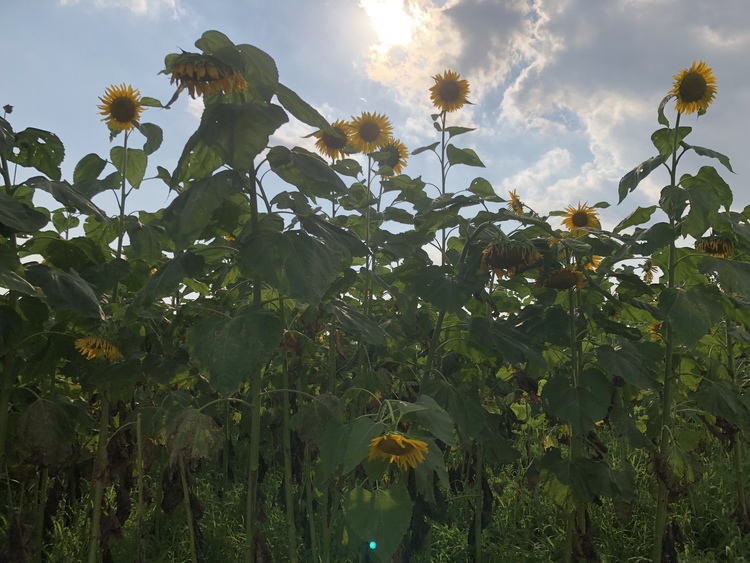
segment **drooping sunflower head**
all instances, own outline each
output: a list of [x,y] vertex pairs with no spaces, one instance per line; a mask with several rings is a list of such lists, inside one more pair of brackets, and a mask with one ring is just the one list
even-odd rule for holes
[[493,271],[498,278],[506,277],[510,278],[517,273],[528,269],[538,262],[542,257],[534,245],[528,242],[510,240],[491,243],[483,250],[480,267],[485,274]]
[[703,61],[698,62],[694,61],[689,69],[684,69],[674,76],[674,84],[670,93],[677,97],[676,110],[681,113],[691,114],[697,111],[700,115],[705,112],[708,106],[712,103],[717,92],[716,79],[712,73],[712,69]]
[[353,118],[349,125],[349,130],[352,142],[357,151],[367,154],[375,151],[386,145],[391,137],[392,131],[392,125],[386,116],[377,113],[363,112],[359,117]]
[[538,280],[538,284],[544,287],[558,290],[565,290],[575,288],[583,288],[585,285],[585,280],[582,272],[569,268],[564,268],[550,273],[544,273]]
[[331,128],[335,131],[336,135],[323,131],[317,131],[314,135],[317,139],[316,146],[321,154],[335,160],[343,159],[345,156],[344,148],[345,149],[350,140],[349,128],[348,123],[342,120],[338,120],[331,124]]
[[75,348],[88,360],[101,358],[113,361],[122,359],[122,355],[116,346],[111,342],[103,338],[95,336],[87,336],[82,338],[77,339],[74,344]]
[[433,76],[435,83],[430,89],[430,96],[434,106],[442,112],[452,112],[458,110],[466,104],[469,91],[469,84],[467,80],[461,80],[459,74],[450,70],[446,70],[442,75]]
[[103,103],[97,106],[104,117],[101,121],[106,122],[109,128],[114,131],[127,131],[132,130],[139,119],[143,107],[141,104],[141,95],[139,91],[131,86],[123,84],[118,86],[112,85],[106,88],[105,95],[98,99]]
[[514,213],[518,215],[524,215],[523,204],[515,189],[509,192],[510,198],[508,202],[508,208]]
[[656,322],[649,325],[649,333],[652,340],[656,342],[660,342],[664,341],[661,331],[662,323],[660,322]]
[[644,273],[644,281],[649,284],[653,282],[654,274],[658,273],[658,269],[651,258],[646,260],[641,268]]
[[428,453],[428,444],[420,440],[408,438],[402,435],[394,433],[390,433],[375,438],[371,441],[368,459],[372,460],[379,457],[386,459],[391,463],[395,463],[400,467],[405,470],[410,466],[415,469],[418,464],[425,461],[424,454]]
[[602,256],[596,255],[592,255],[584,258],[582,261],[584,264],[584,268],[591,271],[596,270],[600,264],[602,260]]
[[700,238],[695,244],[695,248],[705,252],[711,256],[719,258],[730,258],[734,249],[734,245],[732,239],[714,233],[709,236]]
[[570,205],[565,208],[566,213],[563,216],[563,225],[572,233],[576,233],[583,232],[583,229],[600,229],[601,225],[598,218],[598,213],[595,208],[587,206],[587,203],[581,204],[580,201],[577,207]]
[[385,153],[386,157],[379,162],[388,167],[393,171],[382,174],[385,176],[390,176],[400,174],[405,166],[408,158],[409,152],[405,145],[398,140],[394,139],[390,139],[380,150],[381,153]]
[[248,88],[248,84],[239,71],[215,57],[211,55],[184,52],[178,55],[171,55],[167,57],[167,68],[166,73],[171,75],[170,84],[178,83],[179,91],[187,89],[193,99],[198,95],[208,95],[222,92],[226,94],[233,92],[242,92]]

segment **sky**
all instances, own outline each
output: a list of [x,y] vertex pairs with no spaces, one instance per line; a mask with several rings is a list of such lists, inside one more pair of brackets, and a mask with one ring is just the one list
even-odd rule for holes
[[[610,229],[637,206],[654,205],[669,177],[657,171],[618,207],[617,189],[620,177],[656,152],[649,138],[657,128],[657,106],[671,88],[674,74],[703,59],[717,77],[718,95],[704,116],[684,115],[680,124],[694,127],[688,142],[729,155],[735,173],[724,170],[717,160],[684,158],[679,172],[695,173],[701,165],[715,165],[735,193],[735,211],[750,204],[748,185],[750,166],[743,132],[750,131],[747,103],[750,98],[750,4],[745,0],[397,0],[2,0],[0,10],[3,77],[0,83],[0,106],[13,105],[13,113],[7,117],[16,132],[30,126],[51,130],[67,147],[62,176],[70,181],[76,162],[91,151],[106,157],[112,145],[96,105],[108,85],[126,83],[166,103],[176,89],[161,72],[166,54],[195,50],[194,43],[206,29],[224,32],[235,44],[250,43],[275,58],[281,80],[332,122],[368,111],[388,115],[397,138],[412,150],[440,139],[429,115],[435,112],[428,93],[434,76],[450,68],[469,81],[471,105],[449,115],[448,124],[478,128],[454,140],[457,146],[475,150],[487,168],[456,167],[449,175],[448,192],[466,189],[477,175],[489,180],[500,197],[515,189],[523,201],[542,214],[582,202],[609,202],[612,206],[601,211],[602,226]],[[200,122],[201,103],[183,94],[170,110],[148,108],[140,119],[163,127],[166,141],[150,159],[149,176],[157,164],[173,171],[185,142]],[[156,180],[144,183],[128,204],[128,209],[154,210],[168,205],[170,193]],[[293,119],[273,136],[271,143],[313,149],[312,128]],[[438,183],[439,167],[433,154],[412,155],[404,173]],[[667,106],[667,117],[674,123],[674,102]],[[94,200],[106,210],[112,202]]]

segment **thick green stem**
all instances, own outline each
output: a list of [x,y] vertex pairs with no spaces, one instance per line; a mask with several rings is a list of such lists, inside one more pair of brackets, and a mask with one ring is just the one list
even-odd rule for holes
[[142,452],[143,448],[142,427],[142,420],[141,413],[138,413],[136,420],[137,460],[136,458],[137,484],[137,496],[136,519],[138,546],[138,561],[145,561],[145,550],[146,544],[144,518],[145,507],[144,492],[144,476],[143,457]]
[[185,506],[191,556],[191,563],[198,563],[195,539],[195,531],[190,502],[190,494],[187,481],[185,467],[183,458],[179,456],[179,465],[180,475],[183,492],[183,501]]
[[[747,518],[747,501],[745,492],[742,466],[743,452],[743,442],[741,432],[739,432],[733,437],[732,444],[732,457],[734,472],[738,506],[742,513],[743,518]],[[728,372],[733,382],[737,384],[737,376],[735,364],[734,345],[734,341],[730,332],[731,324],[728,318],[725,323],[726,333],[727,367]]]
[[422,385],[431,379],[431,372],[436,361],[437,357],[437,351],[440,341],[440,335],[442,331],[442,326],[446,312],[445,309],[439,311],[432,337],[430,343],[423,378]]
[[[670,446],[672,418],[672,402],[673,352],[674,348],[671,322],[667,318],[664,322],[665,328],[665,351],[664,382],[661,405],[662,413],[659,447],[659,456],[662,461],[668,457]],[[658,486],[652,549],[652,563],[661,563],[662,555],[662,540],[666,528],[668,509],[668,492],[666,484],[661,477],[658,477]],[[667,274],[667,288],[672,289],[674,284],[676,257],[676,247],[674,234],[669,247]],[[676,179],[678,132],[681,113],[677,114],[673,144],[672,163],[670,170],[670,186],[676,186]],[[673,233],[676,225],[675,219],[670,212],[670,226]]]
[[330,491],[327,487],[323,492],[322,496],[322,500],[320,504],[320,508],[322,527],[322,559],[323,563],[330,563],[331,530],[329,524],[329,509]]
[[337,361],[337,354],[335,338],[336,330],[336,320],[332,318],[330,325],[328,356],[328,391],[333,394],[335,394],[336,385]]
[[481,442],[477,442],[476,470],[475,475],[475,518],[474,539],[475,563],[482,563],[482,527],[483,495],[482,485],[483,475],[483,468],[482,449]]
[[285,502],[285,508],[287,524],[288,553],[290,563],[297,563],[297,542],[295,522],[294,497],[292,483],[292,464],[291,441],[290,412],[290,399],[289,392],[285,390],[289,388],[289,368],[288,353],[285,349],[283,353],[282,386],[285,391],[282,393],[283,423],[284,480]]
[[47,499],[48,477],[48,469],[45,467],[42,471],[39,479],[37,491],[36,515],[35,530],[35,551],[34,560],[41,563],[42,559],[42,554],[45,508]]
[[304,454],[304,475],[305,485],[306,511],[308,519],[312,557],[312,561],[319,562],[319,555],[318,542],[315,513],[313,507],[313,496],[312,477],[310,453],[309,449],[305,447]]
[[93,504],[92,513],[92,518],[89,537],[89,544],[88,563],[96,563],[100,552],[100,533],[101,515],[104,485],[102,478],[106,472],[107,458],[106,450],[108,439],[110,402],[105,391],[101,396],[100,407],[100,428],[98,437],[97,452],[92,479],[93,488],[92,495]]

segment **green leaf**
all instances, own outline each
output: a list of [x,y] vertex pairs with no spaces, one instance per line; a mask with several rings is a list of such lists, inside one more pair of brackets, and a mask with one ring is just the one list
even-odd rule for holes
[[669,94],[663,98],[658,107],[658,123],[665,126],[665,127],[669,127],[669,122],[664,113],[664,109],[666,105],[671,99],[676,96],[673,94]]
[[478,177],[471,181],[468,191],[488,200],[495,201],[499,201],[499,198],[490,182],[482,177]]
[[732,191],[728,184],[725,182],[714,168],[710,166],[703,166],[695,176],[687,174],[682,176],[679,183],[689,191],[696,188],[710,189],[716,196],[721,205],[728,211],[733,201],[733,196]]
[[72,311],[84,317],[104,320],[105,316],[102,310],[98,299],[91,286],[73,270],[68,273],[51,269],[45,265],[40,264],[28,266],[26,270],[26,278],[33,284],[41,288],[49,306],[55,310]]
[[320,448],[326,427],[328,423],[334,415],[334,411],[339,401],[339,398],[329,393],[324,393],[316,396],[311,401],[299,407],[299,410],[290,418],[290,428],[298,434],[305,444],[306,447],[314,451]]
[[528,361],[533,368],[544,369],[547,365],[546,360],[536,349],[531,346],[531,340],[524,334],[515,329],[508,321],[502,320],[492,321],[479,317],[472,317],[469,323],[469,340],[490,357],[513,364],[521,364]]
[[143,148],[145,155],[149,155],[158,150],[162,143],[163,139],[163,130],[158,126],[151,123],[144,123],[140,124],[136,124],[136,128],[147,138]]
[[274,59],[262,50],[254,46],[246,44],[242,44],[237,46],[245,67],[245,71],[244,75],[248,85],[248,92],[252,95],[254,99],[259,99],[269,103],[271,99],[278,91],[280,86],[278,72]]
[[379,423],[374,423],[369,417],[360,417],[349,425],[349,435],[347,440],[343,462],[343,472],[348,473],[363,461],[368,456],[371,441],[378,436],[382,435],[383,431],[383,424]]
[[176,251],[185,249],[199,238],[201,234],[211,222],[214,211],[218,208],[229,195],[242,192],[244,183],[242,177],[233,170],[224,170],[213,176],[196,181],[176,197],[164,211],[163,216],[163,221],[166,231],[175,243]]
[[163,257],[162,250],[168,247],[168,238],[164,229],[159,226],[148,224],[143,224],[139,222],[130,227],[127,232],[130,244],[126,251],[129,258],[141,260],[150,265],[156,264]]
[[474,293],[484,286],[484,281],[477,276],[472,278],[454,274],[451,269],[443,266],[430,265],[425,268],[421,268],[402,277],[408,284],[410,289],[420,297],[439,308],[451,313],[457,312],[464,307]]
[[705,156],[718,159],[730,172],[733,172],[730,162],[728,157],[714,150],[702,147],[689,145],[686,143],[681,143],[685,148],[693,151],[700,156]]
[[617,349],[606,344],[597,347],[596,354],[599,365],[613,376],[619,376],[627,383],[635,386],[640,389],[657,389],[656,375],[654,371],[654,366],[658,365],[652,357],[647,357],[642,354],[637,344],[633,343],[622,337],[617,337]]
[[187,408],[172,420],[167,431],[167,447],[170,452],[170,465],[175,468],[181,458],[187,461],[196,462],[202,459],[212,459],[222,447],[223,442],[221,430],[211,417],[193,408]]
[[362,167],[356,160],[350,159],[344,159],[334,162],[331,166],[331,168],[338,173],[350,177],[357,178],[362,172]]
[[689,196],[686,190],[679,186],[670,185],[663,188],[660,195],[659,206],[667,215],[671,219],[675,222],[679,222],[682,218],[685,210],[688,206],[689,200]]
[[379,488],[372,492],[361,487],[356,487],[348,493],[344,500],[345,521],[347,526],[360,541],[366,546],[371,542],[375,542],[376,548],[368,553],[376,561],[384,563],[391,561],[391,557],[398,547],[409,528],[413,504],[405,485],[398,482],[393,482],[388,489]]
[[579,375],[577,385],[572,385],[568,378],[559,372],[547,382],[541,393],[541,398],[547,412],[570,424],[575,434],[584,435],[593,428],[595,423],[603,419],[608,412],[612,393],[611,385],[606,375],[597,368],[589,368],[582,371]]
[[144,96],[140,98],[140,102],[142,106],[149,107],[164,108],[163,104],[157,99],[152,97]]
[[297,119],[302,122],[318,129],[334,135],[336,134],[328,122],[319,112],[297,95],[294,91],[279,83],[276,93],[278,99],[282,106]]
[[188,251],[184,251],[175,255],[173,259],[162,265],[158,268],[157,272],[150,276],[136,297],[134,305],[148,305],[160,298],[171,294],[177,290],[184,279],[188,277],[195,278],[201,274],[205,263],[204,258]]
[[16,232],[34,232],[39,230],[49,222],[49,217],[45,214],[31,208],[25,204],[20,202],[12,197],[0,192],[0,226],[4,225]]
[[723,290],[729,293],[736,293],[742,295],[750,295],[750,263],[720,258],[706,257],[699,262],[699,271],[705,274],[712,273],[718,276],[719,282]]
[[285,327],[276,313],[271,310],[245,307],[231,317],[216,315],[200,320],[188,331],[187,340],[191,355],[198,363],[210,372],[210,381],[214,388],[226,395],[236,391],[239,386],[249,381],[254,377],[260,377],[260,370],[279,348]]
[[639,206],[626,218],[619,223],[613,230],[614,233],[618,233],[631,226],[643,224],[649,220],[658,206],[655,205],[644,208]]
[[349,332],[352,332],[360,336],[362,342],[378,346],[385,346],[387,333],[376,323],[368,317],[339,299],[323,304],[323,308],[335,318],[343,329]]
[[219,153],[208,146],[201,139],[202,132],[198,129],[189,139],[186,144],[181,155],[174,173],[167,180],[171,188],[176,187],[180,182],[184,182],[195,179],[201,179],[210,175],[224,163]]
[[94,153],[90,153],[83,157],[76,165],[74,170],[73,179],[74,184],[86,181],[97,179],[106,166],[107,161]]
[[469,166],[484,167],[484,165],[475,152],[471,149],[462,149],[458,148],[453,145],[447,145],[446,155],[451,166],[458,164],[464,164]]
[[470,128],[458,126],[450,126],[445,128],[445,130],[449,135],[449,139],[459,135],[476,130],[476,128]]
[[618,204],[622,202],[628,194],[634,190],[642,180],[646,178],[650,173],[666,161],[666,157],[661,154],[645,161],[626,174],[620,181],[618,188],[619,199]]
[[316,155],[298,147],[291,151],[285,147],[279,146],[271,148],[267,157],[272,169],[279,177],[298,188],[301,192],[309,197],[322,197],[330,199],[333,194],[342,194],[346,192],[347,188],[342,179],[321,159]]
[[651,139],[655,147],[659,150],[660,154],[666,157],[670,156],[688,134],[692,131],[692,127],[679,127],[677,130],[677,139],[675,142],[675,132],[673,129],[665,128],[657,130],[652,134]]
[[49,180],[41,176],[36,176],[27,180],[26,184],[36,189],[40,189],[49,193],[59,202],[67,207],[73,208],[86,215],[92,215],[104,222],[109,222],[109,219],[105,212],[96,206],[88,197],[72,186],[66,181],[58,182]]
[[660,296],[658,307],[660,311],[670,319],[674,332],[686,346],[692,347],[720,321],[724,314],[724,310],[721,292],[714,286],[699,285],[686,290],[679,288],[670,288],[663,290]]
[[25,408],[16,422],[14,442],[19,449],[22,457],[31,465],[50,469],[54,472],[73,465],[78,455],[78,444],[76,438],[76,431],[69,414],[64,408],[54,402],[44,399],[38,399]]
[[110,160],[119,172],[124,175],[129,184],[137,189],[140,185],[145,175],[148,159],[146,154],[143,150],[137,149],[127,149],[126,155],[124,147],[116,146],[111,149],[110,154]]
[[421,394],[415,404],[425,408],[414,411],[414,416],[421,426],[427,430],[436,438],[440,440],[450,447],[456,444],[453,422],[449,414],[431,397],[425,394]]
[[694,396],[696,401],[702,408],[716,416],[721,416],[733,422],[747,428],[748,408],[742,398],[742,392],[735,383],[728,381],[714,381],[707,378],[704,378]]
[[4,153],[8,149],[14,145],[15,135],[11,126],[9,122],[0,116],[0,153]]
[[21,166],[34,168],[54,180],[60,180],[61,174],[60,166],[64,158],[65,153],[63,144],[57,136],[50,132],[34,128],[28,128],[16,134],[13,148],[6,153],[7,160]]
[[426,146],[420,147],[415,149],[411,151],[411,156],[414,156],[427,151],[434,151],[436,147],[441,143],[438,141]]
[[[268,105],[245,103],[243,104],[212,104],[205,108],[197,133],[197,139],[219,155],[225,164],[238,170],[251,170],[254,166],[254,159],[266,148],[269,138],[280,126],[288,121],[287,115],[281,107],[272,104]],[[189,141],[184,150],[194,148]]]

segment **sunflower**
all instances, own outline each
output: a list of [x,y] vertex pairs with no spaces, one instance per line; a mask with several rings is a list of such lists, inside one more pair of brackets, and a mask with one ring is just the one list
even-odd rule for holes
[[318,131],[313,135],[317,138],[316,145],[318,150],[321,154],[335,160],[342,159],[346,156],[344,150],[350,139],[348,125],[344,120],[336,120],[330,127],[335,131],[336,135],[323,131]]
[[695,242],[695,248],[705,252],[711,256],[719,258],[730,258],[733,252],[734,247],[732,239],[716,234],[713,234],[707,237],[703,237]]
[[652,259],[648,258],[645,262],[641,268],[644,272],[644,281],[649,284],[653,282],[653,277],[658,271],[658,270],[654,263]]
[[508,202],[508,208],[514,213],[520,215],[524,215],[523,204],[515,190],[511,190],[513,191],[509,191],[510,200]]
[[545,275],[539,281],[541,286],[557,290],[562,290],[571,289],[575,287],[582,288],[584,287],[585,283],[584,277],[582,273],[574,269],[564,268]]
[[395,463],[405,470],[410,466],[414,469],[420,463],[425,461],[424,453],[428,453],[428,444],[422,441],[408,438],[399,434],[394,433],[390,433],[383,436],[376,437],[371,441],[368,459],[372,460],[378,457],[388,459],[391,463]]
[[389,141],[392,133],[392,125],[386,116],[377,113],[363,112],[359,117],[353,118],[349,125],[349,129],[352,142],[357,151],[364,153],[370,153],[375,151],[386,145]]
[[695,112],[704,113],[713,100],[717,92],[716,79],[712,73],[712,69],[702,60],[696,65],[695,60],[689,69],[684,69],[674,76],[674,84],[670,93],[677,97],[676,108],[677,112],[689,114]]
[[139,91],[131,86],[123,83],[119,86],[112,85],[106,88],[104,97],[98,97],[102,104],[98,106],[104,118],[100,121],[105,121],[110,129],[114,131],[128,131],[133,129],[140,116],[143,107],[141,104],[141,95]]
[[170,54],[167,64],[167,73],[171,75],[170,84],[179,83],[178,92],[187,89],[190,96],[216,94],[220,92],[227,94],[234,92],[241,92],[249,88],[247,83],[238,70],[213,56],[200,54],[184,52],[176,56]]
[[602,256],[593,255],[587,258],[584,268],[587,270],[596,270],[603,259]]
[[99,358],[103,358],[112,361],[122,359],[122,355],[115,345],[109,341],[103,338],[94,336],[88,336],[77,339],[74,344],[76,349],[88,360]]
[[566,213],[563,216],[563,224],[570,232],[575,233],[582,232],[582,229],[591,228],[600,229],[601,227],[598,217],[598,214],[594,207],[589,207],[586,203],[582,204],[579,201],[578,208],[570,205],[565,208]]
[[489,244],[482,253],[481,265],[480,266],[483,272],[488,273],[492,270],[498,278],[507,277],[511,277],[520,271],[526,270],[534,265],[542,256],[531,243],[516,241],[503,241]]
[[386,158],[380,161],[381,164],[389,167],[393,171],[382,175],[386,176],[391,176],[395,174],[400,174],[406,164],[409,153],[405,145],[398,140],[394,139],[390,139],[380,150],[380,151],[387,154]]
[[469,84],[467,80],[461,80],[459,74],[449,70],[447,70],[441,75],[434,76],[435,83],[430,89],[430,96],[434,106],[442,112],[452,112],[459,109],[467,103],[467,96],[469,92]]
[[653,341],[658,342],[662,342],[665,341],[663,337],[661,333],[662,322],[657,322],[649,325],[649,332]]

